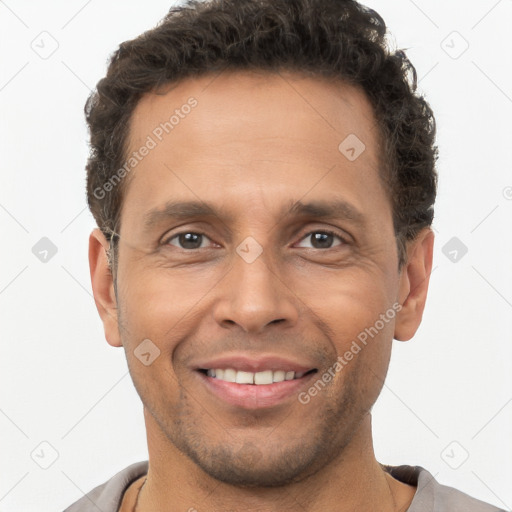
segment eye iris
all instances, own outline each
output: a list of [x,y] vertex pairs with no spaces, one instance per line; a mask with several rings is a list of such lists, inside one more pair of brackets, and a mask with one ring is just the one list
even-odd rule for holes
[[179,241],[180,245],[184,248],[191,249],[199,248],[201,246],[202,236],[201,234],[191,233],[185,233],[179,235]]
[[[189,249],[193,249],[200,248],[202,240],[203,235],[195,233],[183,233],[178,235],[179,244],[184,248]],[[317,232],[310,235],[312,238],[312,245],[316,248],[331,248],[333,240],[333,235],[329,233],[321,232]]]
[[328,233],[318,233],[318,232],[313,234],[313,236],[312,245],[316,248],[328,248],[332,245],[332,241],[333,235]]

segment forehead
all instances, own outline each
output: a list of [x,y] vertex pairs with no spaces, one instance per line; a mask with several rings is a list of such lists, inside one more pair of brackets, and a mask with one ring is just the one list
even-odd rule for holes
[[[142,97],[132,115],[128,140],[129,154],[138,153],[123,200],[123,211],[132,204],[140,214],[173,198],[179,200],[209,200],[242,204],[244,198],[256,208],[256,196],[265,199],[259,202],[260,209],[286,194],[286,201],[297,199],[307,193],[319,196],[328,192],[333,200],[337,188],[357,203],[365,193],[381,194],[379,133],[371,105],[362,91],[341,81],[307,77],[290,72],[284,73],[245,72],[237,71],[189,78]],[[140,157],[143,147],[149,147],[144,156]]]
[[[177,83],[164,85],[157,92],[145,94],[139,101],[132,115],[128,140],[130,148],[135,148],[142,143],[147,135],[153,133],[157,139],[170,135],[175,138],[188,127],[194,127],[197,142],[203,146],[217,136],[227,135],[232,142],[237,138],[227,130],[226,121],[230,117],[230,124],[240,137],[245,131],[249,135],[292,137],[300,129],[321,127],[321,136],[332,135],[336,141],[351,129],[358,132],[359,137],[374,147],[377,128],[372,107],[362,90],[338,79],[306,76],[293,72],[225,71],[218,74],[208,74],[185,79]],[[168,130],[159,130],[159,124],[166,124]],[[181,123],[190,113],[192,121]],[[284,128],[295,128],[284,132]],[[306,122],[297,125],[298,120]]]

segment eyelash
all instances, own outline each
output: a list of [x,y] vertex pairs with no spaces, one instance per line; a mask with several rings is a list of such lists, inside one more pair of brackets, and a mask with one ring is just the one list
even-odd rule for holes
[[[302,236],[299,241],[301,241],[305,239],[313,234],[318,233],[331,235],[337,238],[342,242],[340,245],[344,245],[348,243],[345,238],[336,232],[332,230],[326,229],[317,229],[319,230],[314,230],[307,233]],[[170,241],[184,234],[190,234],[201,235],[209,240],[209,238],[206,234],[199,231],[193,231],[187,230],[176,233],[171,236],[163,240],[163,245],[170,245]],[[182,250],[186,252],[191,252],[199,249],[185,249],[178,247],[177,248]],[[333,249],[339,246],[335,246],[324,249],[311,248],[313,249],[327,251],[325,250]]]
[[[314,230],[307,233],[299,239],[301,241],[313,234],[318,233],[331,235],[337,238],[343,243],[339,244],[342,245],[348,244],[347,243],[346,239],[336,232],[332,230],[328,229],[317,229],[319,230]],[[333,249],[338,246],[336,246],[328,248],[323,250]],[[318,250],[322,250],[323,249],[316,249]]]

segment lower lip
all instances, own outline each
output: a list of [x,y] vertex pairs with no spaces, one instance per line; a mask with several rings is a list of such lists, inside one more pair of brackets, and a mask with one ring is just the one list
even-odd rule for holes
[[301,388],[305,387],[307,382],[317,373],[315,371],[300,378],[265,385],[243,384],[239,384],[225,381],[208,376],[201,372],[196,372],[205,384],[210,392],[229,404],[248,409],[261,409],[276,406],[292,396],[297,396]]

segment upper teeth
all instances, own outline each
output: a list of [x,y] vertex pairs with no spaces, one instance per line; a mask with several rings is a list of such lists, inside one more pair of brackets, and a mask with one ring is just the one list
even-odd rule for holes
[[286,372],[282,370],[273,371],[271,370],[267,370],[255,373],[244,371],[239,371],[229,368],[227,369],[207,369],[207,375],[224,381],[241,384],[251,384],[262,385],[275,383],[302,377],[305,372],[297,373],[297,374],[293,371]]

